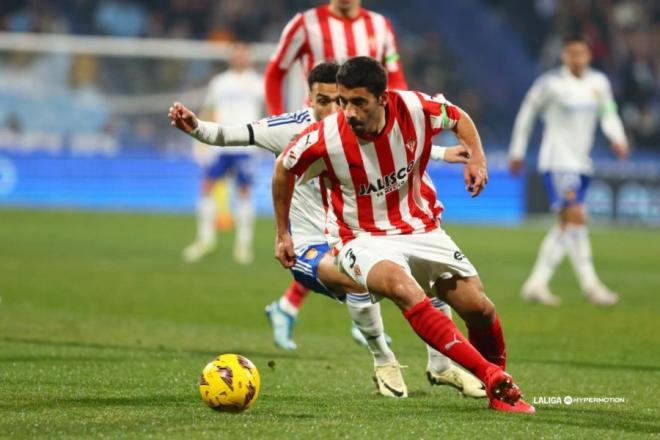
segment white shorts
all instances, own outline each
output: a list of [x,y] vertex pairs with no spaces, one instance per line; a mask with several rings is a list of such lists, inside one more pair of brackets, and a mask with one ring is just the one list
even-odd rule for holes
[[433,286],[438,279],[448,279],[455,276],[464,277],[477,276],[477,271],[449,236],[441,228],[427,233],[404,235],[380,236],[363,235],[344,245],[342,249],[336,257],[336,262],[340,271],[345,273],[356,282],[367,289],[367,280],[370,270],[380,261],[389,260],[403,267],[419,284],[427,294],[432,294]]

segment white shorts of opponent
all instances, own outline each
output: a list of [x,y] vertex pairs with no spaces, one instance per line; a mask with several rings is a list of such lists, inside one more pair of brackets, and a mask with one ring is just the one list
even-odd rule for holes
[[[383,236],[362,235],[345,244],[336,257],[336,262],[340,271],[345,273],[360,285],[367,289],[367,281],[370,270],[378,263],[385,260],[391,261],[399,265],[414,278],[427,294],[432,295],[435,282],[439,279],[449,279],[455,276],[462,277],[477,276],[477,271],[449,236],[439,228],[431,232],[418,234]],[[372,294],[372,301],[376,302],[382,298]]]

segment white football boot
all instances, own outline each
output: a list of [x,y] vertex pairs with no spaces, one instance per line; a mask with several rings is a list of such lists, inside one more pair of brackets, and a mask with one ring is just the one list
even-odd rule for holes
[[293,327],[296,321],[295,317],[285,312],[279,305],[277,300],[265,307],[265,312],[273,331],[273,338],[276,345],[285,350],[293,350],[297,349],[297,344],[292,339],[292,335]]
[[552,294],[548,287],[544,285],[534,285],[529,283],[525,283],[521,291],[521,296],[524,300],[550,306],[559,306],[561,303],[561,298]]
[[386,364],[374,367],[374,375],[373,379],[377,387],[378,393],[384,396],[399,398],[406,398],[408,394],[407,388],[402,376],[401,370],[402,366],[396,360]]
[[247,265],[251,264],[254,260],[254,256],[252,251],[250,248],[243,246],[234,246],[233,257],[236,262],[242,265]]
[[610,290],[604,285],[599,282],[591,288],[586,290],[585,294],[587,297],[593,304],[607,307],[616,305],[619,301],[619,295],[616,293]]
[[441,373],[437,373],[429,366],[427,366],[426,375],[428,380],[431,385],[448,385],[458,390],[464,397],[479,398],[486,398],[485,388],[481,381],[471,374],[453,364],[449,369]]
[[216,245],[215,241],[207,242],[197,240],[191,244],[184,249],[182,253],[183,260],[187,263],[193,263],[199,260],[208,254],[215,250]]

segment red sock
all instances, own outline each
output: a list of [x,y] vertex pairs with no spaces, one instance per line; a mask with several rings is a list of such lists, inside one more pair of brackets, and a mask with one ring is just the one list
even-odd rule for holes
[[494,363],[504,370],[506,369],[506,350],[504,338],[499,316],[496,315],[495,319],[491,325],[485,328],[481,328],[468,326],[469,341],[488,361]]
[[488,372],[497,367],[486,360],[481,355],[463,336],[452,320],[434,308],[429,298],[426,298],[403,313],[416,333],[427,343],[473,373],[481,380],[485,382]]
[[301,307],[303,301],[308,294],[309,290],[297,281],[293,281],[284,294],[283,297],[287,299],[289,303],[297,309]]

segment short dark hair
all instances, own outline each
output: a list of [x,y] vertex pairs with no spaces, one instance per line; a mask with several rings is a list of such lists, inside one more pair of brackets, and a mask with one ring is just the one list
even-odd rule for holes
[[385,69],[379,62],[372,58],[363,56],[348,59],[339,69],[336,79],[338,84],[350,89],[365,87],[371,93],[379,98],[387,88],[387,75]]
[[336,62],[323,62],[314,67],[309,74],[307,78],[309,89],[311,90],[313,83],[336,84],[336,79],[337,73],[340,67]]
[[588,46],[590,45],[589,42],[588,38],[584,35],[579,33],[574,33],[566,35],[563,38],[563,47],[565,47],[571,44],[576,43],[582,43]]

